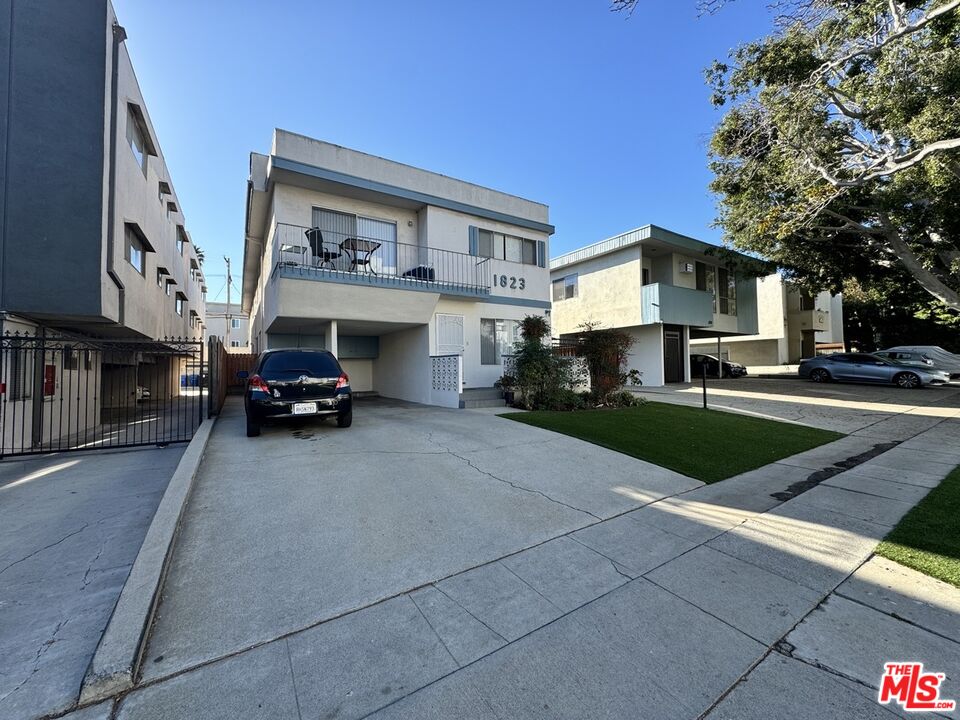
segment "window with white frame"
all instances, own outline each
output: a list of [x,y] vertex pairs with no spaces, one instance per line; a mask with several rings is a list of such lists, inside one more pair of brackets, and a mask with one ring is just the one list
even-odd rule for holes
[[477,255],[490,258],[525,264],[537,265],[537,245],[535,240],[528,239],[482,229],[478,229],[477,234]]
[[504,319],[491,319],[481,318],[481,328],[480,339],[481,365],[501,365],[503,356],[514,354],[514,344],[520,340],[520,321]]
[[558,301],[573,298],[577,296],[578,282],[578,274],[572,274],[556,280],[552,281],[552,297],[553,301]]
[[177,292],[175,300],[175,310],[177,314],[182,317],[184,314],[185,307],[187,299],[185,295],[181,292]]
[[231,328],[234,329],[239,329],[241,326],[241,320],[238,318],[232,318],[231,321]]

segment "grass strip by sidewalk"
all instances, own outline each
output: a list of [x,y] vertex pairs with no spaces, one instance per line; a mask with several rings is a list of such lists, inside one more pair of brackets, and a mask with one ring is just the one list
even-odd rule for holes
[[651,402],[639,407],[568,412],[538,411],[506,414],[502,417],[575,437],[667,468],[707,483],[719,481],[843,437],[840,433],[727,412]]
[[960,466],[954,470],[916,506],[911,509],[878,547],[876,553],[896,562],[960,588]]

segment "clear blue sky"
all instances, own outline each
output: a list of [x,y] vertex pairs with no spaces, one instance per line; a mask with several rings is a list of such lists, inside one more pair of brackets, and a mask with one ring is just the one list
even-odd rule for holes
[[632,17],[610,11],[606,0],[444,2],[423,0],[164,0],[113,0],[139,80],[193,238],[206,252],[211,301],[223,286],[221,255],[229,254],[239,269],[243,246],[245,185],[250,151],[266,152],[275,126],[547,203],[556,231],[550,252],[555,255],[649,222],[717,243],[720,233],[710,226],[716,211],[708,191],[707,140],[720,115],[710,107],[702,69],[740,43],[764,35],[771,22],[762,0],[740,0],[713,16],[698,18],[694,0],[644,0]]

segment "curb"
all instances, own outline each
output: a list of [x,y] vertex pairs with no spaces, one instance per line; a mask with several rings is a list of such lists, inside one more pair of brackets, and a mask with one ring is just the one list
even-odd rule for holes
[[186,449],[165,491],[115,606],[114,610],[85,675],[80,692],[79,705],[85,705],[105,699],[132,688],[138,671],[147,638],[160,598],[160,592],[170,561],[183,514],[189,497],[216,418],[203,421]]

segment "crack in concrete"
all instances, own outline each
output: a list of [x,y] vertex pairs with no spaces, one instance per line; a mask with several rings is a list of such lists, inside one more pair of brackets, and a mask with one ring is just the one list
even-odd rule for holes
[[568,537],[572,540],[591,552],[608,561],[616,572],[623,577],[627,579],[628,582],[632,581],[636,578],[623,572],[618,564],[613,559],[590,546],[574,536],[573,534],[569,534]]
[[541,491],[525,487],[504,478],[500,477],[482,469],[478,466],[470,459],[454,452],[433,439],[433,433],[428,433],[428,440],[444,450],[446,454],[448,454],[462,461],[476,471],[490,478],[521,491],[538,495],[551,502],[556,504],[581,513],[586,514],[600,522],[604,519],[589,511],[581,509],[553,498]]
[[58,622],[50,636],[50,638],[42,643],[38,649],[33,661],[33,667],[24,679],[11,690],[0,697],[0,702],[11,696],[24,686],[39,672],[41,659],[49,649],[53,645],[57,642],[57,636],[64,626],[69,622],[69,619]]
[[31,553],[11,563],[2,569],[0,569],[0,575],[15,566],[41,553],[58,545],[71,537],[80,533],[89,527],[90,523],[84,523],[82,527],[62,537],[58,540]]
[[101,537],[101,541],[97,552],[93,560],[89,563],[87,568],[83,575],[81,588],[80,589],[81,592],[85,591],[90,582],[89,577],[93,570],[94,566],[101,556],[106,546],[106,542]]

